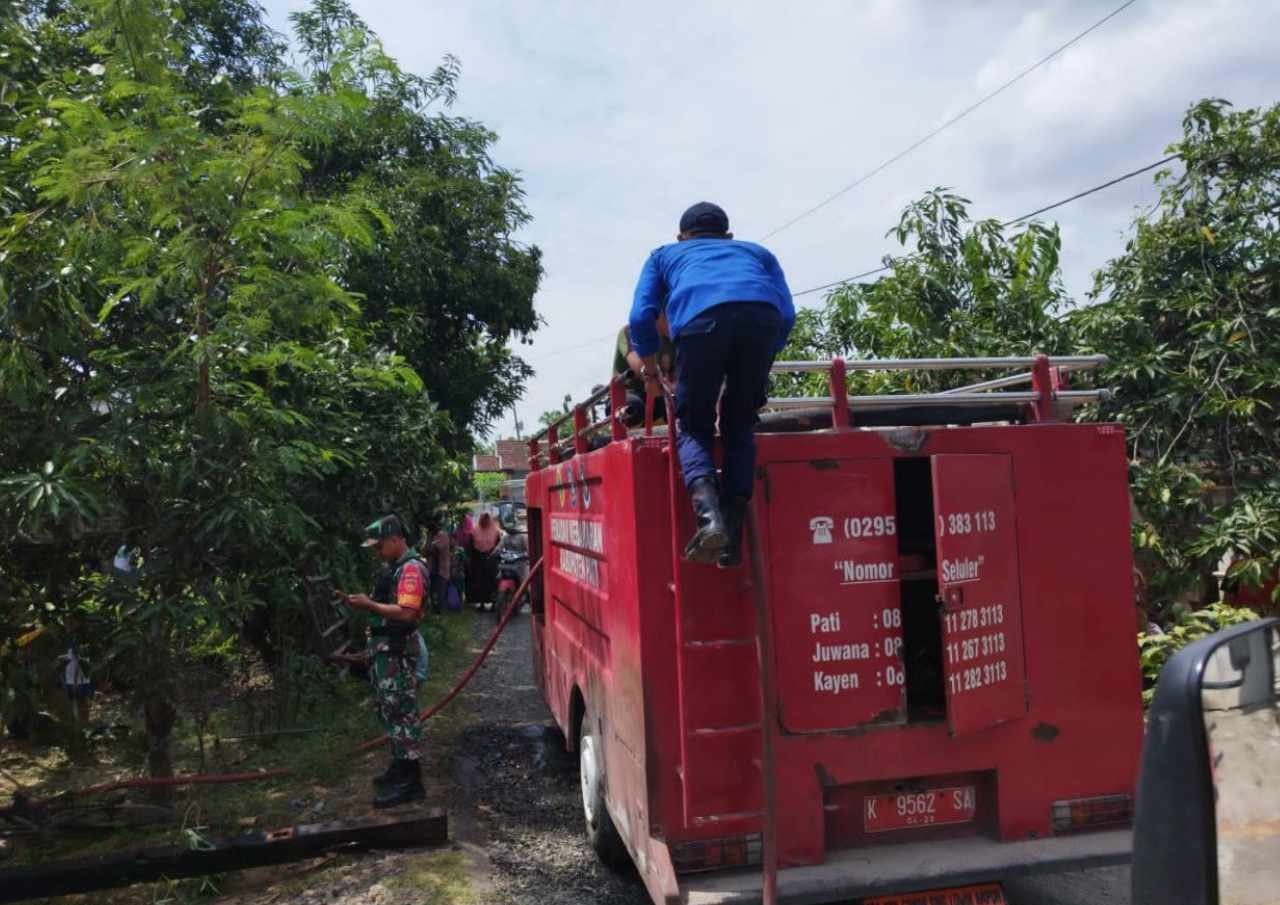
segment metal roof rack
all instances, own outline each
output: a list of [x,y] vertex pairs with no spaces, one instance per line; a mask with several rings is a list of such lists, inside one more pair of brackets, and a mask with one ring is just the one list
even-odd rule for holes
[[[828,373],[828,396],[769,397],[763,409],[777,413],[798,410],[829,413],[829,420],[820,427],[839,430],[859,426],[880,426],[888,424],[943,423],[1002,420],[1057,421],[1070,414],[1074,407],[1111,398],[1108,389],[1068,390],[1067,374],[1097,369],[1110,361],[1106,355],[1053,357],[1042,355],[1019,357],[996,357],[781,361],[773,363],[772,374]],[[617,375],[608,386],[602,387],[545,430],[545,441],[538,434],[529,440],[530,468],[536,470],[544,463],[554,464],[574,454],[588,452],[608,428],[609,441],[627,438],[634,431],[619,418],[626,404],[625,385]],[[1022,372],[933,393],[860,395],[848,395],[847,374],[852,371],[927,370],[994,370],[1028,368]],[[646,409],[643,436],[654,436],[652,399]],[[600,402],[610,400],[605,416],[589,422]],[[572,431],[560,441],[559,428],[572,420]],[[1029,391],[1004,389],[1031,384]]]

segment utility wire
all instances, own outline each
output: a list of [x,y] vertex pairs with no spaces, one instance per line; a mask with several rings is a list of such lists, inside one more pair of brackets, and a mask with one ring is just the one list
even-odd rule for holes
[[[1044,213],[1051,211],[1093,194],[1099,192],[1178,159],[1180,155],[1172,154],[1161,159],[1055,202],[1041,207],[1028,213],[1002,222],[1002,228],[1018,224]],[[891,265],[886,264],[845,278],[792,293],[792,297],[796,298],[859,280],[889,270]],[[616,335],[616,331],[587,341],[542,355],[532,361],[542,361],[565,353],[594,345]]]
[[617,329],[607,334],[574,345],[549,352],[531,360],[533,362],[542,361],[569,352],[595,345],[611,337],[617,337]]
[[[1011,226],[1058,208],[1142,174],[1179,158],[1179,154],[1173,154],[1140,168],[1127,173],[1048,205],[1039,208],[1029,213],[1004,221],[1000,224],[1002,228]],[[795,298],[852,282],[890,269],[891,265],[888,264],[839,280],[793,293],[791,297]]]
[[978,109],[1032,72],[1053,59],[1138,1],[1128,0],[1122,5],[995,89],[904,149],[818,203],[765,234],[759,241],[767,240],[828,205],[889,167],[926,143],[948,128]]
[[1005,227],[1011,226],[1062,206],[1142,174],[1179,158],[1179,154],[1173,154],[1146,166],[1135,170],[1084,191],[1011,220],[1005,221],[1000,226]]

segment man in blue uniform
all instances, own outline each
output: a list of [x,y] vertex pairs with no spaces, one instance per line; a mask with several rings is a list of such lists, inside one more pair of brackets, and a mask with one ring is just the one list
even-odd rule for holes
[[348,594],[335,589],[335,596],[351,608],[368,612],[374,617],[368,644],[371,680],[380,717],[390,739],[393,759],[386,772],[375,779],[374,808],[384,808],[424,798],[420,769],[422,730],[416,711],[417,669],[420,650],[416,636],[429,579],[426,566],[415,549],[408,545],[400,518],[389,514],[367,526],[364,546],[374,548],[374,552],[391,567],[391,577],[380,597],[390,591],[390,600],[382,601],[364,594]]
[[[643,362],[642,373],[651,394],[662,391],[656,357],[660,345],[656,319],[664,310],[676,351],[676,411],[679,429],[677,451],[698,528],[683,552],[687,560],[729,568],[741,563],[741,529],[753,488],[756,413],[766,400],[770,366],[794,326],[795,312],[783,271],[773,254],[760,245],[733,239],[726,212],[715,204],[701,202],[684,211],[676,241],[653,251],[644,265],[635,290],[629,325],[631,343]],[[721,402],[719,424],[723,451],[723,482],[718,482],[713,457],[717,402]]]

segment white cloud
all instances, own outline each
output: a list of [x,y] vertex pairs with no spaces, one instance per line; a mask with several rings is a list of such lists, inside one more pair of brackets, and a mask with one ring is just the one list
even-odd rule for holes
[[[536,304],[549,324],[524,351],[539,370],[520,409],[527,423],[570,391],[579,398],[607,375],[612,335],[627,315],[633,281],[648,250],[670,239],[682,208],[701,198],[724,204],[740,237],[757,238],[867,172],[1115,8],[1119,1],[958,4],[919,2],[653,2],[641,4],[478,2],[421,5],[403,0],[355,0],[356,8],[406,68],[426,73],[448,52],[462,58],[460,112],[482,120],[502,136],[494,158],[522,172],[534,221],[521,237],[543,247],[547,274]],[[1280,33],[1280,5],[1264,0],[1173,0],[1136,4],[908,157],[770,241],[796,291],[867,269],[894,248],[884,237],[904,204],[934,185],[948,185],[973,199],[975,216],[1016,216],[1161,157],[1190,101],[1215,94],[1249,106],[1280,101],[1280,67],[1271,36]],[[1063,269],[1072,292],[1084,293],[1092,270],[1122,249],[1121,235],[1135,207],[1155,197],[1146,176],[1054,212],[1064,228]],[[279,27],[298,0],[276,0],[267,6]]]

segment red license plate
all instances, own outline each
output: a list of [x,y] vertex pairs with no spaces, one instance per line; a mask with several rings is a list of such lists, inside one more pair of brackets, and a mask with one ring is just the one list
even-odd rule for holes
[[863,905],[1007,905],[1000,885],[992,884],[978,885],[877,897],[863,900]]
[[864,801],[864,829],[868,833],[972,822],[976,811],[976,797],[975,786],[964,786],[865,796]]

